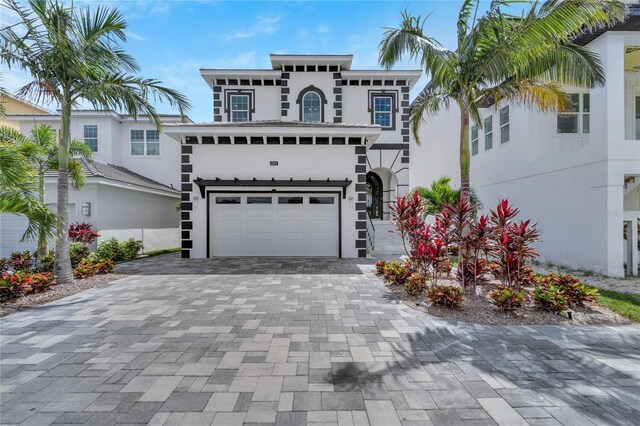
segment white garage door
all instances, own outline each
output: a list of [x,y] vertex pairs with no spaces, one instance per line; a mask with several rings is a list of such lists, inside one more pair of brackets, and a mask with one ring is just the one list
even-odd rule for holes
[[212,194],[210,198],[210,251],[212,256],[326,256],[337,257],[339,240],[338,197],[332,194],[280,194]]
[[[22,237],[28,225],[28,220],[22,215],[4,213],[0,215],[0,257],[8,257],[12,253],[16,251],[32,250],[36,250],[38,243],[34,240],[21,242]],[[69,224],[76,222],[76,213],[75,204],[69,204]],[[51,210],[56,211],[56,203],[48,206]],[[52,241],[49,246],[53,248],[54,242]]]

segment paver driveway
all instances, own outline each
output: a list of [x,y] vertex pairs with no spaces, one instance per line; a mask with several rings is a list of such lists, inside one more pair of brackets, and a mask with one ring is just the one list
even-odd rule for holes
[[640,327],[491,327],[439,321],[421,315],[398,303],[372,273],[371,265],[359,266],[349,260],[261,259],[181,260],[172,255],[148,260],[133,266],[141,272],[102,289],[95,289],[34,310],[2,319],[1,423],[80,423],[97,424],[127,423],[232,425],[246,423],[371,425],[426,424],[638,424],[640,417]]

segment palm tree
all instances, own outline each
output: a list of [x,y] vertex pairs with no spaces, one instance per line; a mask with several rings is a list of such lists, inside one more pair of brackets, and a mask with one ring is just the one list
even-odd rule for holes
[[[27,158],[35,170],[37,181],[37,192],[40,203],[45,204],[44,178],[47,171],[58,169],[59,148],[55,130],[47,125],[41,124],[32,128],[30,138],[24,135],[18,131],[5,126],[0,126],[0,140],[15,145]],[[93,151],[82,141],[73,139],[69,144],[69,175],[73,189],[82,189],[86,180],[83,166],[72,157],[82,157],[91,162]],[[40,229],[38,235],[38,245],[37,252],[38,256],[43,256],[47,251],[49,238],[45,229]]]
[[532,7],[519,16],[505,12],[511,4],[520,2],[512,0],[493,0],[484,14],[478,17],[479,0],[465,0],[458,15],[457,28],[457,46],[454,50],[446,49],[435,39],[426,35],[424,29],[427,18],[413,16],[404,11],[400,28],[387,29],[380,43],[379,63],[389,69],[406,55],[419,63],[431,80],[414,101],[410,116],[411,130],[419,144],[418,130],[424,116],[432,116],[454,103],[459,107],[461,114],[459,137],[459,155],[462,199],[469,202],[470,188],[470,159],[468,135],[471,119],[481,128],[480,108],[491,103],[497,108],[501,102],[510,102],[529,107],[536,107],[543,111],[559,111],[569,106],[563,86],[590,87],[604,84],[605,78],[602,64],[596,54],[572,42],[573,37],[583,32],[605,27],[624,19],[627,9],[623,2],[616,0],[569,0],[527,1]]
[[35,172],[28,159],[20,149],[13,144],[0,140],[0,213],[8,213],[26,216],[29,222],[28,226],[21,240],[36,238],[42,232],[48,239],[56,236],[57,220],[57,215],[48,209],[46,205],[37,198],[37,186]]
[[[432,182],[429,187],[416,187],[413,191],[417,191],[425,207],[424,211],[426,215],[436,215],[442,211],[444,204],[455,205],[461,197],[461,191],[451,186],[451,178],[447,176],[443,176]],[[476,210],[481,208],[481,204],[474,190],[470,188],[470,199]]]
[[[134,74],[140,70],[134,59],[123,50],[120,43],[126,42],[125,31],[127,27],[124,17],[117,9],[104,6],[77,8],[55,0],[27,0],[28,7],[24,7],[15,0],[5,0],[6,7],[19,17],[18,23],[4,28],[0,31],[0,59],[9,67],[19,68],[29,73],[34,79],[18,91],[19,97],[29,97],[37,102],[53,101],[60,105],[61,113],[61,136],[59,142],[57,207],[62,229],[66,230],[68,223],[68,193],[70,124],[72,108],[84,101],[99,109],[122,111],[134,117],[145,113],[160,128],[159,116],[151,101],[164,101],[177,108],[182,116],[189,105],[187,98],[177,91],[164,87],[159,80],[141,78]],[[56,273],[61,284],[73,280],[69,254],[69,243],[65,234],[60,231],[56,246]]]

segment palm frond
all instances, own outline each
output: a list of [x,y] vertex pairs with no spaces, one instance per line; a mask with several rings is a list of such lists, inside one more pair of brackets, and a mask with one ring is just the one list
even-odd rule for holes
[[425,116],[433,116],[437,114],[443,106],[448,109],[450,103],[451,95],[449,92],[435,85],[429,85],[417,96],[412,105],[409,120],[412,133],[417,144],[420,144],[419,128]]

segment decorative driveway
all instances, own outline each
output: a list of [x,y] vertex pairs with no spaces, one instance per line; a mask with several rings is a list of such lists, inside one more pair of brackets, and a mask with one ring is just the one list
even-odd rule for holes
[[140,272],[106,287],[94,289],[33,310],[1,319],[1,424],[45,424],[49,423],[231,425],[258,423],[364,425],[495,424],[638,424],[640,417],[640,327],[483,326],[441,321],[418,313],[398,302],[372,273],[372,266],[339,259],[243,259],[183,260],[172,254],[125,265]]

